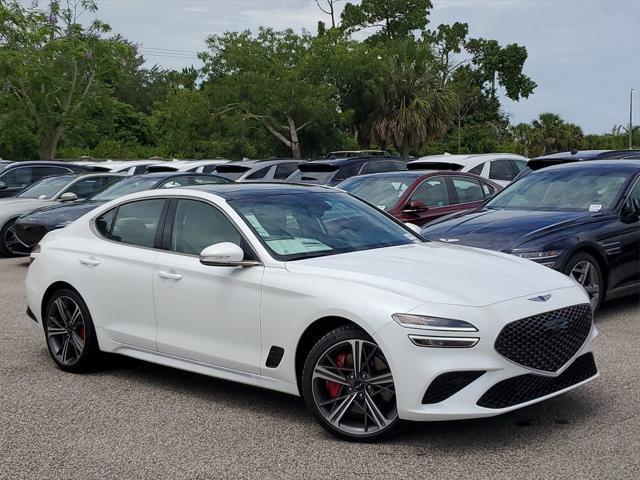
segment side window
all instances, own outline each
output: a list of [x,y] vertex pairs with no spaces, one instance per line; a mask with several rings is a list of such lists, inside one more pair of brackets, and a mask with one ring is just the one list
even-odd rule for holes
[[78,181],[65,191],[66,194],[67,192],[76,194],[78,198],[86,198],[117,179],[117,177],[93,177],[84,179]]
[[495,194],[496,192],[496,188],[488,184],[482,183],[482,189],[485,197],[488,197]]
[[638,202],[640,203],[640,178],[637,178],[635,184],[630,193],[629,196],[628,202],[631,203],[634,199]]
[[444,177],[434,177],[426,180],[419,185],[413,193],[411,197],[412,202],[415,200],[423,202],[428,206],[433,207],[442,207],[450,205],[448,191]]
[[516,174],[511,164],[511,161],[507,159],[499,159],[491,162],[490,167],[490,171],[489,178],[493,180],[511,181],[515,178]]
[[162,210],[165,199],[152,199],[133,202],[122,205],[104,214],[96,220],[96,229],[107,238],[114,241],[137,246],[153,248]]
[[230,183],[223,178],[215,176],[209,176],[203,175],[205,176],[197,176],[193,178],[193,184],[196,185],[221,184],[224,183]]
[[391,170],[400,171],[408,170],[407,169],[406,164],[405,162],[397,161],[390,161],[389,163]]
[[264,178],[265,176],[268,172],[270,168],[271,167],[264,167],[250,174],[245,178],[248,180],[252,180]]
[[337,181],[343,180],[351,177],[357,175],[361,167],[361,164],[357,163],[341,166],[335,175],[334,180]]
[[275,180],[285,180],[292,174],[297,170],[297,164],[292,162],[293,163],[285,163],[277,165],[274,177]]
[[519,173],[526,168],[527,168],[527,162],[524,160],[516,159],[518,160],[512,160],[514,166],[517,174],[518,173]]
[[167,181],[158,188],[164,189],[180,187],[189,185],[193,184],[193,176],[181,176],[179,177],[175,177]]
[[18,168],[12,169],[7,172],[1,177],[0,176],[0,181],[6,184],[8,188],[23,188],[33,183],[31,179],[31,168],[27,167]]
[[201,172],[204,173],[210,173],[214,172],[217,166],[216,164],[209,164],[211,165],[206,165],[202,167]]
[[226,242],[231,242],[241,246],[242,242],[242,237],[224,214],[214,207],[206,203],[194,200],[179,200],[177,206],[173,228],[171,244],[171,250],[176,252],[194,255],[199,255],[204,248],[217,243]]
[[462,204],[467,203],[483,201],[485,196],[480,182],[474,179],[460,178],[453,178],[453,184],[458,197],[458,201]]
[[59,175],[64,174],[71,173],[71,170],[63,167],[48,167],[33,167],[32,172],[32,182],[39,180],[48,176]]
[[485,165],[485,162],[482,163],[474,167],[467,172],[478,175],[481,175]]
[[383,161],[379,161],[377,162],[371,162],[364,165],[361,171],[361,174],[365,174],[376,173],[386,172],[390,170],[389,162]]

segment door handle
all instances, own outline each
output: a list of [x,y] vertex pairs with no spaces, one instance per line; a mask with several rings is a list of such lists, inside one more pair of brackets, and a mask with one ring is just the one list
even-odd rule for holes
[[167,272],[163,271],[159,271],[158,274],[161,278],[163,278],[178,281],[182,279],[183,277],[182,275],[175,273]]
[[100,261],[96,259],[92,258],[80,258],[79,260],[81,264],[92,267],[95,267],[99,265]]

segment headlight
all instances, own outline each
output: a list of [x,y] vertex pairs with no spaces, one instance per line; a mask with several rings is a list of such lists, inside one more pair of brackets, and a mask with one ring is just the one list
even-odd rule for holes
[[418,315],[395,313],[392,317],[397,323],[404,327],[413,328],[420,328],[428,330],[459,332],[474,332],[478,331],[476,327],[465,321],[450,319]]
[[517,250],[511,253],[521,258],[528,259],[536,262],[548,267],[553,267],[557,259],[563,252],[563,250],[551,250],[547,251],[527,252],[518,252]]

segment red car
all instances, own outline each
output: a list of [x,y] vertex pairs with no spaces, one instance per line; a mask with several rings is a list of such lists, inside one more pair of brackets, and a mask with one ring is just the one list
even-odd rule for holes
[[421,226],[431,221],[448,214],[478,207],[488,198],[501,190],[501,186],[485,178],[469,173],[449,171],[402,171],[381,173],[352,177],[335,186],[359,197],[385,211],[403,222],[408,222]]

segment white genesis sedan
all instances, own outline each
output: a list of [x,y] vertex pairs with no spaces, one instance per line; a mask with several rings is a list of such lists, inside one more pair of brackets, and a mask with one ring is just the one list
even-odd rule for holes
[[320,425],[339,438],[370,441],[395,431],[404,420],[429,421],[493,416],[544,400],[582,385],[598,376],[591,345],[596,333],[588,295],[574,280],[536,263],[505,254],[424,241],[408,227],[351,195],[331,188],[282,184],[230,184],[137,193],[105,204],[65,228],[48,233],[33,253],[27,279],[28,314],[42,327],[52,359],[64,371],[78,372],[94,367],[100,351],[117,353],[172,367],[302,396]]

